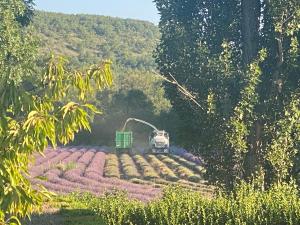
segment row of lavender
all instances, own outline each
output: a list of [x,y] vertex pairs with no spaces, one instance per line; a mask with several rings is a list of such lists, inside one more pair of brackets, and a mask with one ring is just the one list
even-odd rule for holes
[[[131,197],[146,201],[159,195],[160,190],[149,185],[135,184],[116,178],[136,178],[148,180],[154,179],[156,181],[161,178],[170,181],[181,182],[181,178],[192,181],[197,182],[201,179],[197,174],[202,175],[205,171],[202,161],[185,150],[177,148],[172,151],[177,155],[171,155],[164,159],[158,159],[155,155],[146,157],[137,155],[132,157],[126,154],[121,154],[119,158],[116,154],[111,154],[109,149],[93,147],[78,146],[76,147],[69,147],[57,148],[55,152],[50,148],[46,149],[44,157],[40,155],[35,155],[36,160],[35,165],[31,167],[30,172],[33,184],[41,184],[50,190],[57,192],[66,193],[74,191],[87,191],[98,194],[115,190],[124,190],[128,192]],[[121,170],[124,174],[120,175]]]
[[[61,193],[67,193],[75,191],[88,191],[97,195],[116,190],[123,190],[127,192],[130,197],[139,199],[143,201],[147,201],[160,195],[160,190],[151,186],[145,185],[134,184],[123,180],[103,177],[106,153],[102,149],[96,148],[74,147],[68,148],[60,148],[55,151],[47,149],[45,153],[45,157],[37,156],[35,165],[31,167],[30,171],[32,183],[36,185],[42,185],[50,190]],[[66,165],[71,162],[76,163],[76,167],[66,170],[58,167],[57,165]],[[47,179],[40,179],[41,176]]]
[[205,165],[204,161],[201,157],[193,155],[194,154],[190,153],[185,149],[180,147],[172,146],[170,148],[171,153],[174,154],[178,155],[182,157],[199,165],[203,166]]

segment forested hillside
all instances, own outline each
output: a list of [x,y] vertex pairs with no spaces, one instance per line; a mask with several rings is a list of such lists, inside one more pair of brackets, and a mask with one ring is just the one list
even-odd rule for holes
[[[113,86],[107,91],[99,93],[95,96],[90,96],[92,102],[94,102],[99,108],[103,109],[103,114],[94,120],[92,134],[88,133],[82,133],[77,136],[76,141],[81,144],[88,142],[98,144],[112,144],[115,130],[119,129],[128,117],[138,117],[152,122],[161,123],[162,120],[166,121],[164,112],[168,112],[170,108],[170,103],[164,96],[164,90],[162,87],[162,80],[158,77],[154,75],[152,71],[156,68],[153,56],[153,52],[159,40],[160,34],[157,26],[149,22],[127,19],[114,18],[104,16],[82,15],[70,15],[58,13],[40,12],[36,12],[33,22],[33,26],[38,36],[40,46],[39,51],[41,61],[46,61],[52,51],[52,53],[65,56],[68,60],[70,67],[80,70],[92,64],[98,63],[102,60],[108,59],[112,60],[112,67],[114,78]],[[140,130],[146,132],[140,136],[145,138],[148,134],[148,130]]]
[[34,18],[34,26],[38,33],[41,41],[41,50],[43,55],[48,54],[50,50],[68,57],[72,65],[76,67],[80,67],[98,62],[102,59],[111,59],[114,63],[114,69],[116,66],[134,69],[151,69],[155,68],[154,61],[152,53],[159,39],[159,32],[158,27],[149,22],[140,21],[129,19],[122,19],[103,16],[83,15],[68,15],[59,13],[37,12]]

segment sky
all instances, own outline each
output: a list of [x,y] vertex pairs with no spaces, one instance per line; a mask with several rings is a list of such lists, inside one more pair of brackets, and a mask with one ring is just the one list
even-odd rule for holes
[[117,17],[124,18],[128,18],[144,20],[152,22],[158,25],[159,19],[159,15],[154,3],[150,0],[35,0],[36,9],[46,11],[67,13],[70,14],[77,14],[81,13],[88,14],[101,15]]

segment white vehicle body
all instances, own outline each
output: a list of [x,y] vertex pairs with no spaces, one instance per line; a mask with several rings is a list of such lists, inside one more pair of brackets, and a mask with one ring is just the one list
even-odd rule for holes
[[149,139],[149,143],[151,150],[152,153],[169,153],[169,135],[166,131],[162,130],[155,130],[150,134]]
[[122,130],[123,131],[125,130],[128,123],[128,122],[133,121],[141,123],[146,125],[152,128],[153,130],[149,137],[149,145],[151,153],[169,153],[169,135],[166,131],[162,130],[158,130],[155,126],[143,120],[135,118],[128,118],[125,123]]

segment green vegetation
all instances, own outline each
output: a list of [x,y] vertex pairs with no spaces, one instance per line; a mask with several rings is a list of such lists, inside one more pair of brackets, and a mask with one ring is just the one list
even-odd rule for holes
[[102,60],[109,59],[114,62],[113,68],[120,72],[125,72],[129,69],[150,70],[155,68],[155,65],[152,53],[160,38],[158,27],[149,22],[140,21],[128,19],[122,19],[102,16],[82,15],[69,15],[58,13],[40,12],[36,12],[33,21],[33,25],[41,43],[40,54],[44,57],[48,55],[50,50],[54,52],[68,57],[71,66],[77,68],[81,68],[85,66],[97,63]]
[[50,199],[44,201],[42,214],[38,211],[33,213],[30,220],[28,219],[24,220],[22,224],[27,225],[52,225],[56,224],[63,225],[103,225],[107,224],[97,215],[96,215],[94,211],[86,206],[86,204],[79,199],[75,199],[71,197],[67,196],[56,196]]
[[215,198],[211,199],[205,197],[197,192],[188,191],[178,187],[169,187],[164,190],[164,194],[162,198],[145,204],[138,201],[128,200],[126,193],[120,192],[112,194],[108,194],[102,197],[96,197],[90,194],[74,193],[70,195],[55,197],[44,204],[44,214],[34,214],[31,223],[26,222],[23,224],[30,224],[34,225],[43,224],[57,224],[66,225],[70,224],[79,225],[79,224],[94,225],[106,224],[123,225],[129,224],[136,225],[146,224],[171,225],[178,225],[187,224],[192,225],[203,224],[212,225],[225,224],[266,225],[279,224],[283,225],[292,224],[299,224],[300,220],[300,202],[297,191],[292,184],[275,185],[265,192],[258,191],[250,185],[242,184],[233,192],[229,194],[220,194]]
[[[74,139],[74,134],[82,129],[90,129],[90,118],[98,111],[95,107],[87,102],[86,96],[91,94],[96,90],[100,90],[111,85],[112,79],[110,68],[110,62],[106,61],[91,67],[85,72],[71,71],[66,68],[64,58],[52,56],[48,63],[43,66],[41,74],[36,74],[35,68],[36,64],[36,47],[34,38],[28,30],[23,27],[23,22],[29,17],[27,8],[23,1],[9,0],[0,2],[0,106],[0,224],[19,224],[19,217],[29,216],[34,207],[41,204],[44,197],[49,196],[45,190],[36,191],[27,179],[28,166],[33,153],[42,153],[49,144],[56,146],[57,142],[66,144]],[[72,90],[74,101],[66,102],[65,97]],[[31,5],[30,1],[26,3]]]
[[[299,49],[300,37],[300,2],[296,0],[252,0],[238,1],[234,0],[222,1],[176,1],[154,0],[161,15],[161,20],[159,26],[161,33],[161,38],[156,50],[155,57],[160,73],[171,81],[164,84],[167,96],[173,104],[173,108],[178,115],[177,130],[178,134],[176,142],[186,147],[195,153],[203,156],[209,165],[208,172],[211,181],[223,184],[227,187],[232,188],[242,180],[248,181],[257,176],[262,186],[267,187],[274,182],[280,182],[299,177],[300,139],[300,104],[299,100],[300,92],[300,53]],[[173,88],[176,81],[192,92],[188,94],[181,89]]]
[[104,219],[107,224],[121,225],[132,224],[182,225],[183,224],[195,225],[212,224],[216,225],[231,224],[241,224],[250,225],[255,224],[259,225],[276,224],[299,224],[300,220],[300,202],[297,190],[291,185],[284,184],[271,187],[268,191],[262,192],[256,190],[250,185],[242,184],[234,192],[228,195],[223,194],[213,199],[209,199],[196,192],[187,191],[183,189],[171,187],[166,189],[162,198],[146,204],[136,201],[128,200],[125,193],[113,194],[109,194],[104,197],[97,198],[89,194],[75,194],[70,197],[74,201],[79,201],[85,203],[87,208],[91,209]]

